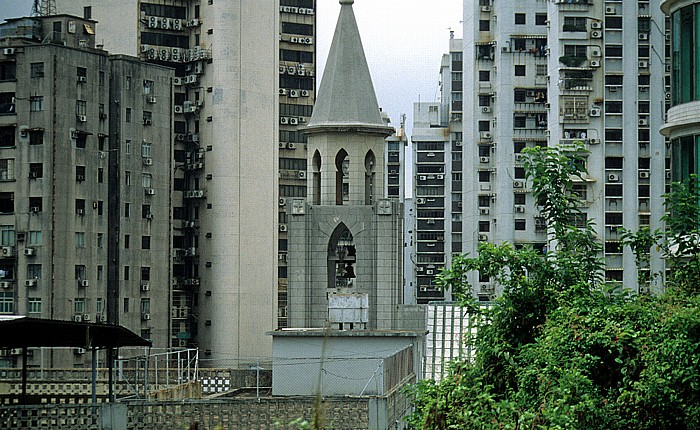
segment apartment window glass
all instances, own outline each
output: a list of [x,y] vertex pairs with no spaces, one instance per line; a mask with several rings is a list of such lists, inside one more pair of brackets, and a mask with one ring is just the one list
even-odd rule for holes
[[12,314],[14,311],[14,293],[11,291],[0,291],[0,314]]
[[513,127],[516,128],[524,128],[526,127],[526,123],[527,117],[522,115],[515,115],[513,119]]
[[144,80],[143,83],[143,90],[144,94],[152,94],[154,90],[154,81],[150,80]]
[[84,248],[85,246],[85,233],[83,232],[75,232],[75,244],[76,248]]
[[29,231],[28,233],[28,237],[29,245],[41,245],[43,241],[42,235],[42,231]]
[[479,71],[479,81],[482,82],[486,82],[490,81],[490,71],[486,70],[483,70]]
[[42,299],[40,298],[31,298],[31,296],[28,300],[28,313],[41,313],[42,311]]
[[521,89],[515,89],[514,92],[514,102],[526,102],[527,100],[527,90]]
[[130,108],[126,108],[125,111],[125,122],[129,123],[132,122],[132,109]]
[[30,99],[30,111],[32,112],[36,112],[43,111],[44,97],[42,96],[31,96]]
[[605,19],[605,28],[609,30],[614,29],[621,29],[623,28],[623,24],[622,17],[620,16],[607,16]]
[[150,267],[141,267],[141,280],[144,281],[149,281],[150,279]]
[[605,45],[605,56],[608,57],[622,57],[623,53],[623,50],[622,45],[616,45],[608,44],[610,45]]
[[151,156],[151,148],[152,146],[150,142],[143,141],[141,149],[142,149],[142,157],[145,158],[150,158]]
[[124,280],[129,280],[130,278],[130,266],[124,266]]
[[490,21],[488,20],[479,20],[479,31],[490,31]]
[[515,13],[514,18],[514,24],[517,25],[525,25],[526,23],[526,14],[524,13]]
[[126,186],[130,186],[131,184],[131,172],[129,171],[125,171],[125,175],[124,176],[125,180],[125,184]]
[[623,105],[622,101],[616,101],[606,100],[605,105],[605,112],[609,114],[612,113],[619,114],[623,112]]
[[104,234],[102,233],[98,233],[97,236],[97,247],[99,248],[103,248],[104,236]]
[[85,173],[86,169],[85,166],[76,166],[76,180],[77,182],[81,182],[85,180]]
[[98,76],[98,82],[99,86],[104,86],[105,84],[105,72],[103,71],[99,71]]
[[123,312],[125,313],[129,313],[129,298],[124,298],[123,301]]
[[76,199],[75,202],[75,211],[77,215],[84,215],[85,211],[85,200],[83,199]]
[[76,103],[76,115],[80,116],[84,116],[86,115],[87,107],[87,102],[83,100],[77,100]]
[[42,278],[42,265],[40,264],[28,264],[27,267],[27,279],[35,279],[37,280]]
[[125,203],[124,208],[124,217],[126,217],[126,218],[130,217],[130,212],[131,204],[129,203]]
[[490,230],[490,225],[489,221],[479,221],[478,226],[478,230],[483,233],[491,231]]
[[142,184],[143,188],[152,188],[152,175],[150,174],[144,174],[146,173],[142,174]]
[[535,16],[535,24],[540,26],[547,25],[547,14],[541,13],[536,13]]
[[0,192],[0,213],[14,213],[15,209],[14,203],[15,197],[13,192]]
[[526,203],[526,194],[524,193],[514,193],[514,204],[517,205],[525,205]]
[[151,236],[142,236],[142,249],[150,249],[151,247]]
[[479,171],[478,174],[479,182],[488,182],[490,181],[491,173],[488,171]]
[[[0,180],[14,180],[14,159],[0,159]],[[31,179],[31,172],[30,177]]]
[[514,68],[514,72],[515,76],[526,76],[526,66],[524,65],[515,65]]
[[478,125],[479,131],[490,131],[490,121],[488,120],[482,120],[478,122]]
[[526,230],[526,220],[524,219],[515,219],[514,222],[514,229],[517,231],[522,231]]
[[150,298],[141,298],[140,305],[140,310],[142,314],[146,314],[150,313]]
[[131,141],[132,140],[129,139],[125,140],[125,154],[127,154],[127,155],[131,153]]
[[491,104],[491,96],[487,95],[479,95],[478,100],[479,106],[482,107],[490,106]]
[[42,62],[38,62],[36,63],[31,63],[30,66],[30,76],[33,78],[39,78],[44,76],[44,63]]
[[125,79],[125,89],[126,91],[130,91],[132,88],[132,79],[130,76],[126,76]]
[[150,214],[151,216],[151,205],[145,204],[143,205],[142,206],[142,218],[147,218]]
[[39,145],[43,144],[44,132],[44,130],[38,130],[34,129],[36,130],[30,130],[29,133],[29,144],[32,145]]
[[522,167],[515,167],[514,170],[514,178],[517,179],[525,179],[526,177],[525,169]]
[[478,196],[478,207],[489,207],[490,205],[490,198],[491,197],[482,195],[483,196]]
[[43,201],[42,197],[29,197],[29,209],[31,213],[37,213],[42,211],[43,209]]
[[98,281],[102,281],[104,276],[104,268],[102,265],[98,265],[97,268],[97,279]]
[[97,182],[100,183],[104,183],[104,168],[100,167],[98,167],[97,172]]
[[75,265],[74,269],[75,271],[75,279],[78,280],[82,280],[86,279],[86,266],[84,265]]
[[75,298],[74,301],[74,313],[77,314],[83,314],[85,311],[85,299],[83,298]]

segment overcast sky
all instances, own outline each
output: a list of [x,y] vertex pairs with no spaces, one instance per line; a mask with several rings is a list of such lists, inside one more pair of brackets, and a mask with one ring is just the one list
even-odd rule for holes
[[[412,104],[417,101],[435,101],[438,96],[439,69],[442,54],[447,52],[449,45],[449,29],[455,30],[456,37],[461,38],[462,0],[355,0],[354,9],[379,103],[392,120],[392,125],[398,128],[401,114],[407,114],[407,129],[411,130]],[[317,22],[318,76],[321,76],[331,42],[340,7],[338,0],[317,0]],[[16,17],[30,15],[32,0],[0,0],[0,18]],[[56,0],[59,7],[61,0]]]

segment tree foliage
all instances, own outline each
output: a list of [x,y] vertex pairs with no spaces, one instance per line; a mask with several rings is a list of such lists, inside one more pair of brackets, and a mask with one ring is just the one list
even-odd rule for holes
[[[406,419],[415,429],[685,429],[700,428],[700,309],[698,257],[698,235],[698,192],[690,183],[673,186],[666,205],[674,220],[667,219],[669,234],[645,230],[623,233],[625,246],[630,246],[641,269],[648,269],[648,252],[653,246],[664,250],[672,267],[665,295],[640,295],[607,286],[602,278],[603,265],[592,222],[578,228],[574,222],[579,211],[572,178],[585,175],[580,160],[585,148],[578,146],[567,148],[536,148],[528,151],[527,172],[537,204],[547,221],[551,239],[546,254],[508,244],[480,244],[477,257],[456,256],[450,268],[440,273],[441,286],[449,288],[474,319],[483,321],[473,342],[474,356],[451,363],[447,375],[439,382],[423,380],[413,387],[415,412]],[[491,307],[482,307],[474,300],[467,274],[476,270],[498,284],[503,291]],[[641,270],[640,281],[649,282],[651,275],[648,270]]]

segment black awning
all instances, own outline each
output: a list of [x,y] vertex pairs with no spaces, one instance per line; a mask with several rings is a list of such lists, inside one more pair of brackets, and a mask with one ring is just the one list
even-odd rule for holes
[[126,328],[121,326],[109,324],[83,323],[68,321],[20,317],[0,318],[0,348],[49,347],[74,347],[90,349],[120,348],[126,346],[151,346],[151,341],[144,339]]

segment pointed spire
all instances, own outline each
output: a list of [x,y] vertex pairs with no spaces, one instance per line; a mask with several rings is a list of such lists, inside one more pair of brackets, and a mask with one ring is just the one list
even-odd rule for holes
[[317,96],[313,114],[306,128],[307,132],[313,132],[336,128],[357,127],[365,130],[374,129],[383,134],[391,134],[392,130],[382,119],[352,6],[355,0],[340,0],[341,8],[334,36]]

